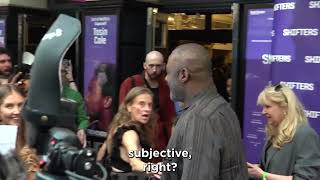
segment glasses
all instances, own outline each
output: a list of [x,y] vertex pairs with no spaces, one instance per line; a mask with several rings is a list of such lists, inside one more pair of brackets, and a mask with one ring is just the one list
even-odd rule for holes
[[275,86],[274,87],[274,91],[276,92],[280,92],[283,96],[285,98],[285,102],[288,103],[288,101],[286,95],[284,94],[282,88],[284,87],[280,84],[279,84]]
[[281,91],[282,87],[282,85],[281,84],[277,84],[279,85],[274,86],[274,90],[277,92]]

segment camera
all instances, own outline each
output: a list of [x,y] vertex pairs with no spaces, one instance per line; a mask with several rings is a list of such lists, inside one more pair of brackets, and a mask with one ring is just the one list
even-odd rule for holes
[[63,128],[51,128],[50,131],[50,138],[48,143],[49,149],[47,158],[47,162],[41,171],[36,174],[36,180],[51,180],[76,179],[88,179],[86,180],[95,179],[107,179],[107,173],[104,167],[99,163],[95,161],[96,154],[94,150],[89,148],[81,149],[80,143],[75,134],[71,131],[67,129]]
[[[43,156],[42,170],[36,173],[36,179],[41,180],[58,180],[69,179],[78,180],[107,179],[107,173],[105,169],[100,163],[95,161],[95,154],[93,150],[89,149],[81,149],[80,143],[75,133],[71,130],[75,123],[73,117],[77,114],[71,111],[64,112],[69,109],[62,106],[65,102],[67,107],[73,108],[70,103],[61,101],[61,87],[62,83],[60,78],[61,62],[66,52],[81,33],[81,24],[78,19],[65,15],[61,14],[52,25],[38,46],[35,53],[34,60],[31,73],[32,79],[28,93],[28,97],[25,102],[22,109],[21,114],[27,125],[27,141],[29,146],[37,150],[37,154]],[[57,31],[64,32],[58,37],[54,37],[50,39],[45,37]],[[24,67],[18,66],[15,71],[25,73]]]

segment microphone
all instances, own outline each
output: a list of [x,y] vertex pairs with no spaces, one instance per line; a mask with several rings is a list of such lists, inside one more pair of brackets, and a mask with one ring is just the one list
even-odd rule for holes
[[61,14],[55,21],[41,40],[41,41],[36,50],[33,65],[31,71],[31,83],[27,98],[22,110],[22,117],[26,122],[28,130],[27,137],[27,141],[30,146],[35,147],[40,155],[45,154],[47,150],[48,134],[50,128],[55,127],[63,127],[73,130],[77,129],[75,121],[76,113],[72,113],[67,108],[75,109],[71,101],[61,100],[62,86],[62,82],[60,78],[60,69],[62,64],[62,60],[67,51],[80,34],[81,30],[81,25],[79,20],[69,16]]
[[28,93],[28,98],[25,103],[22,110],[22,115],[27,125],[27,140],[29,145],[36,148],[39,155],[48,155],[48,160],[46,166],[40,171],[35,174],[37,180],[86,179],[107,179],[107,173],[105,169],[100,163],[96,162],[96,156],[94,151],[90,149],[81,149],[80,142],[74,132],[77,130],[76,120],[77,104],[73,100],[61,99],[62,88],[62,83],[60,74],[60,70],[62,66],[62,60],[65,54],[72,44],[78,37],[81,31],[81,25],[79,20],[69,16],[61,14],[55,21],[48,31],[43,37],[35,52],[35,57],[31,73],[31,84]]

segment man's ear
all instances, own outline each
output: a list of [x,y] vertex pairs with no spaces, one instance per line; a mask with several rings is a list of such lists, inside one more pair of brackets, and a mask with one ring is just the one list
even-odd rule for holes
[[190,77],[190,73],[188,69],[186,68],[182,68],[179,73],[178,75],[178,79],[182,82],[184,83],[188,81]]
[[147,69],[147,63],[145,61],[143,64],[143,68],[146,69]]

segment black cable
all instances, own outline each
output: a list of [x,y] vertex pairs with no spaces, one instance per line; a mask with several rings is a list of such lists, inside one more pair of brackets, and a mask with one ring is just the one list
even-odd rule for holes
[[[78,178],[75,180],[93,180],[84,176],[82,176],[68,170],[63,171],[66,173],[64,174],[66,174],[72,178]],[[107,172],[106,170],[101,163],[98,162],[96,163],[97,165],[100,169],[102,173],[102,177],[101,178],[97,177],[94,177],[94,179],[101,180],[106,180],[107,178]]]
[[103,175],[101,179],[104,180],[108,179],[107,178],[107,172],[103,165],[99,162],[95,163],[98,165],[102,172],[102,176]]
[[66,172],[64,173],[71,177],[77,178],[77,180],[93,180],[84,176],[79,175],[68,170],[63,171]]

